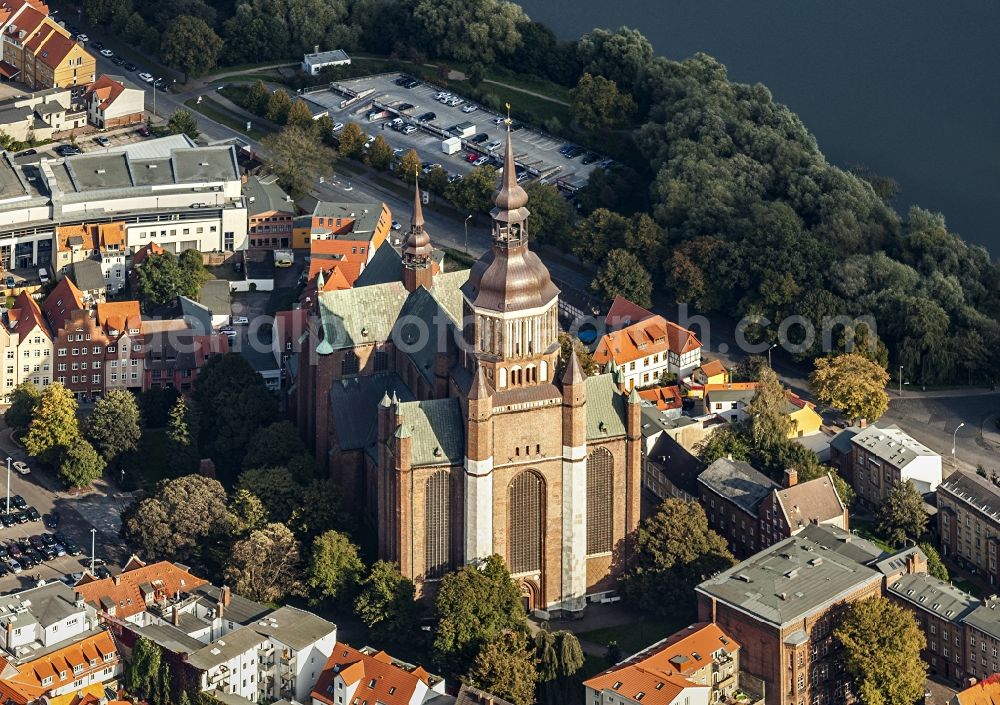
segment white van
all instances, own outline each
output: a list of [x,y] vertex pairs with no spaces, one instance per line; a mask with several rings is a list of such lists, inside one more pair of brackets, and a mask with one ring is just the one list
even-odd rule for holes
[[41,283],[44,284],[48,283],[49,279],[49,276],[45,268],[40,268],[38,271],[39,278]]

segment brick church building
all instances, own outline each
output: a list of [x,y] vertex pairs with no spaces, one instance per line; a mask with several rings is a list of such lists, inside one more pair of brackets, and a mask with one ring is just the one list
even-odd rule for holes
[[622,379],[609,374],[586,377],[574,355],[557,378],[559,351],[558,291],[542,261],[528,248],[528,196],[516,180],[512,145],[508,134],[502,182],[492,210],[492,247],[468,271],[444,272],[437,262],[423,218],[418,186],[398,274],[392,280],[360,282],[352,289],[322,293],[312,304],[321,324],[315,335],[303,336],[295,395],[299,425],[315,445],[316,455],[343,489],[346,506],[377,531],[380,558],[395,562],[424,594],[448,571],[496,553],[503,557],[522,590],[528,608],[557,614],[581,611],[588,600],[613,588],[614,575],[627,561],[623,538],[638,525],[640,510],[640,399],[636,393],[626,396]]

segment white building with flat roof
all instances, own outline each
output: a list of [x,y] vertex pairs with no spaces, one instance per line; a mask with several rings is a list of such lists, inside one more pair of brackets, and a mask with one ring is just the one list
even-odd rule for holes
[[304,72],[310,75],[315,76],[319,74],[322,68],[329,66],[351,65],[351,59],[344,50],[337,50],[327,51],[321,52],[317,51],[310,54],[305,54],[301,65]]

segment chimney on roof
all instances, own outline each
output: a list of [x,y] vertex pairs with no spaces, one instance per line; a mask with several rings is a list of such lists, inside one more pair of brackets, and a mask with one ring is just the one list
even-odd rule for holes
[[121,574],[116,574],[113,578],[114,585],[118,586],[121,585],[122,577],[121,579]]
[[867,420],[864,418],[862,418],[858,420],[857,425],[861,428],[863,429],[867,427]]
[[786,468],[784,471],[784,478],[783,483],[784,487],[789,488],[797,484],[798,480],[798,471],[794,468]]
[[223,606],[228,607],[231,601],[231,590],[227,585],[223,585],[221,589],[221,602]]
[[172,622],[173,626],[178,627],[179,625],[179,620],[180,614],[178,608],[175,603],[172,608]]
[[319,53],[319,45],[314,45],[314,53]]

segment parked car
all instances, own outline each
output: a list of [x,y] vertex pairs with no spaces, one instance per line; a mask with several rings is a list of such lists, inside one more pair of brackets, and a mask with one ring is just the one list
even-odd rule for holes
[[498,140],[494,140],[485,145],[485,150],[492,151],[497,149],[502,146],[502,142]]
[[510,125],[510,129],[513,133],[514,132],[518,131],[524,128],[524,127],[523,123],[515,122]]
[[[54,511],[45,516],[45,526],[48,528],[54,529],[58,528],[60,521],[60,515],[58,511]],[[56,539],[57,542],[62,542]]]
[[32,535],[29,540],[32,548],[41,549],[45,544],[45,543],[40,535]]
[[22,511],[19,511],[14,514],[15,521],[19,524],[24,524],[29,522],[29,518],[26,512]]
[[28,506],[26,500],[20,495],[12,495],[10,499],[11,501],[11,506],[15,507],[20,510],[25,510]]
[[417,131],[417,127],[411,124],[406,124],[402,129],[402,133],[408,135],[413,133]]
[[40,551],[46,560],[51,560],[55,558],[57,554],[53,546],[45,545]]
[[15,157],[19,157],[32,156],[37,154],[37,150],[33,149],[28,149],[23,151],[22,151],[15,154]]
[[121,66],[125,64],[125,59],[121,57],[117,56],[116,56],[111,59],[111,60],[113,64],[117,66]]
[[152,83],[154,79],[152,75],[146,72],[141,72],[136,76],[141,80],[147,83]]
[[47,270],[44,268],[40,268],[38,271],[39,279],[42,284],[45,284],[49,282],[49,276]]
[[405,88],[410,89],[412,89],[421,85],[420,81],[414,80],[412,80],[405,84]]
[[89,39],[88,35],[84,34],[80,33],[82,34],[77,34],[76,38],[76,42],[77,41],[81,43],[86,43],[90,40]]
[[67,144],[65,145],[60,145],[55,148],[55,152],[61,156],[65,157],[80,154],[83,152],[75,145]]
[[505,120],[504,116],[499,116],[492,119],[493,124],[498,126],[502,124]]
[[233,325],[248,325],[249,321],[248,317],[244,316],[237,316],[233,318]]
[[5,284],[8,289],[12,289],[16,287],[16,282],[13,276],[7,275],[5,279]]
[[95,138],[95,141],[102,146],[106,147],[110,145],[110,140],[105,136],[102,135]]
[[40,521],[41,517],[39,513],[35,507],[30,507],[25,511],[30,521],[34,522],[36,521]]
[[489,137],[488,133],[479,133],[472,137],[469,141],[474,144],[482,144],[488,141]]
[[0,560],[4,560],[10,557],[10,554],[6,546],[0,544]]
[[130,62],[128,62],[123,65],[124,69],[130,72],[134,72],[136,71],[138,67],[134,64]]
[[[11,466],[20,474],[25,475],[30,474],[30,468],[25,462],[21,461],[14,461]],[[25,506],[20,508],[24,508],[27,506],[25,502]],[[46,272],[46,281],[48,277]],[[21,499],[22,503],[24,501],[22,497]]]
[[44,545],[49,546],[55,545],[56,541],[53,535],[47,533],[45,534],[41,534],[41,539]]
[[12,527],[16,523],[13,517],[13,513],[9,514],[4,513],[0,515],[0,523],[2,523],[3,527],[8,528]]
[[413,103],[404,102],[397,107],[397,110],[401,111],[413,109],[415,107]]
[[337,132],[343,129],[344,127],[344,123],[340,122],[336,122],[332,129],[333,132]]
[[595,162],[599,160],[599,155],[593,152],[589,152],[583,156],[582,161],[581,159],[582,164],[590,164]]
[[24,552],[20,560],[23,564],[26,560],[31,563],[31,567],[40,565],[44,562],[43,553],[33,548]]
[[20,547],[16,541],[10,541],[6,546],[10,555],[15,558],[17,558],[22,555],[22,551]]
[[71,556],[77,556],[82,554],[82,549],[75,541],[69,540],[63,543],[65,547],[67,553]]
[[436,113],[428,111],[424,113],[416,119],[420,122],[428,122],[437,118]]
[[99,51],[100,55],[106,57],[106,58],[110,58],[114,57],[114,52],[109,49],[103,49]]
[[15,574],[20,573],[24,570],[18,561],[14,559],[11,559],[6,562],[6,566],[10,572]]
[[391,225],[392,229],[392,230],[397,231],[401,230],[402,226],[400,222],[394,220]]
[[478,105],[470,104],[465,106],[461,109],[463,113],[472,113],[478,110]]
[[147,127],[143,126],[138,128],[136,132],[143,137],[149,137],[151,134],[150,130]]
[[55,552],[57,557],[61,557],[67,554],[66,548],[60,543],[57,543],[52,546],[52,548]]
[[489,161],[489,157],[483,156],[479,156],[476,160],[472,162],[474,166],[481,166],[485,165]]
[[460,174],[452,174],[448,176],[448,183],[453,183],[457,181],[463,180],[463,176]]
[[102,42],[98,41],[95,41],[91,43],[91,48],[96,51],[103,50],[104,46]]
[[471,163],[477,160],[481,155],[477,152],[468,152],[465,158],[467,162]]
[[95,572],[97,577],[101,579],[105,579],[111,577],[110,572],[107,567],[102,565],[102,566],[97,567]]

